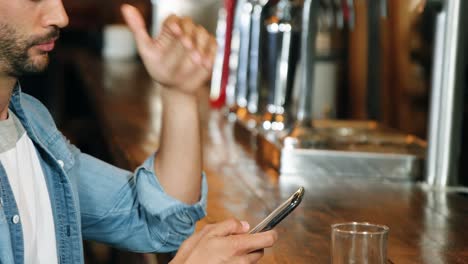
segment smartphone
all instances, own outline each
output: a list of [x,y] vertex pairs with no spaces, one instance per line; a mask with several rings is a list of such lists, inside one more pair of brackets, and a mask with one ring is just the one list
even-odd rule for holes
[[305,189],[301,186],[296,192],[291,195],[288,199],[279,206],[263,220],[259,224],[249,231],[250,234],[267,231],[272,229],[279,223],[295,209],[301,202],[304,195]]

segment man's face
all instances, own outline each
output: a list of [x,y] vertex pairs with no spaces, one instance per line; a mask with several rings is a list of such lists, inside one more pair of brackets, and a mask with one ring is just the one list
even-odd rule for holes
[[49,60],[48,53],[52,51],[59,34],[59,29],[65,27],[68,23],[68,18],[64,10],[61,0],[0,0],[0,74],[18,77],[26,73],[42,72],[47,67]]

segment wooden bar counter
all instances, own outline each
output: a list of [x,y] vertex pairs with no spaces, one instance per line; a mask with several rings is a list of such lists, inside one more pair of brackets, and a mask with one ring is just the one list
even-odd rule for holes
[[[420,184],[395,182],[376,179],[346,178],[333,175],[318,177],[312,171],[306,174],[278,176],[257,166],[253,157],[246,152],[234,141],[232,125],[218,111],[209,111],[206,106],[202,111],[203,125],[204,169],[207,175],[209,184],[208,215],[196,227],[233,217],[248,221],[253,226],[300,186],[305,186],[306,193],[301,205],[276,228],[279,233],[279,240],[273,248],[266,250],[262,263],[330,263],[330,224],[352,221],[363,221],[387,225],[390,229],[388,245],[389,263],[468,263],[468,196],[454,191],[434,191]],[[105,133],[112,157],[116,165],[132,170],[157,148],[158,142],[159,115],[161,108],[157,90],[138,61],[123,62],[105,61],[98,57],[82,52],[74,52],[73,64],[84,82],[84,88],[91,100],[101,128]]]

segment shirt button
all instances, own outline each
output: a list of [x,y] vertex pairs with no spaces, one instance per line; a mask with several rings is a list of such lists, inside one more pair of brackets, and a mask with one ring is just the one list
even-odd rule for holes
[[64,162],[61,160],[57,160],[57,161],[61,168],[65,167],[64,166]]
[[17,215],[15,215],[12,217],[12,221],[14,224],[18,224],[20,219],[21,218]]

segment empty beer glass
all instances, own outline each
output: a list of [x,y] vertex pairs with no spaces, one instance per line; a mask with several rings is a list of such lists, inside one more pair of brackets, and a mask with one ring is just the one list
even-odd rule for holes
[[387,240],[389,228],[387,226],[364,223],[351,222],[332,225],[331,246],[331,256],[333,264],[385,264],[387,261]]

